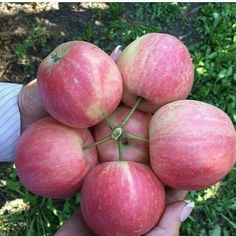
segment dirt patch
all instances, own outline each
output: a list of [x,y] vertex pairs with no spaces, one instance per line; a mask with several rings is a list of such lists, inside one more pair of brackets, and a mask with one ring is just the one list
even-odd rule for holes
[[[0,33],[0,81],[4,81],[22,83],[26,83],[34,78],[31,76],[36,76],[35,72],[41,60],[54,48],[58,45],[66,41],[73,40],[74,36],[79,35],[83,32],[91,16],[92,5],[90,5],[75,3],[68,4],[62,3],[31,3],[23,4],[19,3],[15,4],[9,3],[0,3],[0,20],[1,24]],[[17,58],[17,53],[24,53],[23,50],[27,49],[27,43],[31,44],[27,53],[28,58]],[[23,66],[27,63],[30,64],[31,71],[25,71]],[[100,7],[105,10],[106,4],[94,5],[94,7]],[[44,37],[47,39],[44,45],[39,39]],[[39,34],[34,37],[34,35],[29,35],[29,31],[32,34]],[[22,48],[17,48],[19,44],[23,45]],[[95,28],[100,26],[93,25]],[[26,39],[30,39],[28,43]]]
[[[0,33],[0,81],[23,83],[27,83],[36,77],[37,68],[41,60],[51,52],[58,45],[66,41],[72,40],[77,36],[82,35],[86,32],[100,38],[101,34],[105,33],[108,26],[109,19],[106,19],[106,12],[103,16],[103,23],[94,18],[108,9],[110,5],[106,3],[0,3],[0,20],[1,24]],[[167,32],[177,36],[186,43],[192,43],[197,37],[191,26],[186,28],[180,21],[176,21],[170,26],[161,21],[155,20],[150,24],[160,24],[164,32]],[[130,3],[126,3],[124,9],[122,16],[128,24],[136,26],[132,16],[136,14],[135,5]],[[184,14],[193,21],[201,4],[190,4],[187,11]],[[121,36],[123,32],[119,32],[116,38],[110,42],[109,50],[122,42]],[[109,35],[102,35],[105,39]]]
[[[37,69],[40,62],[53,49],[60,44],[66,41],[72,40],[76,35],[80,35],[86,27],[91,17],[91,12],[93,8],[98,8],[102,10],[106,10],[107,4],[101,3],[72,3],[70,4],[60,3],[0,3],[0,20],[1,24],[0,31],[0,81],[9,82],[23,83],[25,84],[35,78]],[[8,179],[7,169],[12,165],[8,163],[0,163],[0,180],[4,181]],[[3,191],[0,189],[0,207],[6,202],[6,197]],[[24,57],[24,54],[27,49],[27,58]],[[94,24],[94,28],[101,27],[98,25]],[[42,39],[46,39],[44,44]],[[24,69],[29,67],[29,70]]]

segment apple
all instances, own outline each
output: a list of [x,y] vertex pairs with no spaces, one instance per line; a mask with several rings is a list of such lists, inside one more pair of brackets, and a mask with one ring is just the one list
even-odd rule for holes
[[91,230],[98,235],[108,236],[139,236],[151,230],[158,222],[161,216],[165,206],[165,193],[162,185],[148,166],[140,163],[125,161],[116,161],[112,162],[105,162],[96,166],[86,177],[81,190],[81,211],[85,221]]
[[125,104],[132,107],[135,103],[138,96],[143,98],[138,108],[143,111],[153,113],[160,107],[163,105],[176,100],[180,100],[186,98],[189,94],[193,85],[194,73],[193,64],[189,52],[183,43],[175,37],[168,34],[155,33],[151,33],[142,36],[131,43],[123,50],[117,62],[119,68],[122,75],[124,86],[124,90],[122,100]]
[[15,165],[21,183],[29,190],[35,194],[46,197],[55,198],[63,198],[71,196],[80,191],[83,180],[86,175],[97,163],[97,154],[96,149],[92,149],[84,151],[83,146],[93,143],[94,141],[92,136],[88,129],[77,129],[65,126],[51,117],[46,117],[36,122],[27,129],[22,135],[17,145]]
[[38,81],[39,91],[43,106],[47,110],[49,114],[62,123],[69,126],[77,128],[84,128],[92,126],[98,123],[112,113],[118,105],[121,99],[123,88],[121,75],[114,61],[106,53],[96,46],[90,43],[81,41],[70,41],[59,46],[50,53],[41,63],[38,69],[37,77]]
[[[149,123],[152,115],[136,110],[132,115],[125,126],[124,126],[122,135],[118,138],[122,141],[123,160],[131,161],[135,161],[145,163],[149,162],[149,147],[148,142],[145,142],[131,138],[127,134],[135,135],[135,137],[148,140]],[[104,143],[97,146],[99,160],[102,162],[107,161],[114,161],[119,160],[119,154],[120,156],[117,140],[112,139],[108,142]],[[129,113],[131,109],[125,105],[121,105],[110,115],[109,119],[117,128],[121,122],[122,122]],[[112,130],[109,126],[107,121],[104,120],[94,127],[93,134],[96,142],[111,134]]]
[[153,116],[150,122],[149,139],[149,146],[151,165],[158,178],[165,184],[177,189],[186,190],[197,190],[205,188],[219,181],[228,173],[235,163],[236,157],[236,135],[234,127],[229,117],[223,111],[216,107],[203,102],[191,100],[183,100],[170,103],[160,108]]

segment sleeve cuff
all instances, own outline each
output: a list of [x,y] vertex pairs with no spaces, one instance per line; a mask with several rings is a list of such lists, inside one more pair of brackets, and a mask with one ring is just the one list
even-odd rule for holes
[[19,93],[23,85],[10,83],[5,83],[1,82],[0,85],[0,162],[5,162],[14,161],[15,157],[16,145],[21,133],[21,119],[20,112],[18,104],[18,99]]

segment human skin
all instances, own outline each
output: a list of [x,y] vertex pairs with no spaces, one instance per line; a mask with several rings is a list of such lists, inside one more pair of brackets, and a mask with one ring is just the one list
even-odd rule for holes
[[[22,133],[25,130],[32,124],[38,120],[45,117],[49,116],[49,115],[43,107],[38,89],[38,86],[37,79],[35,79],[30,82],[24,86],[22,88],[19,95],[18,103],[21,115],[21,129]],[[122,46],[118,46],[112,53],[110,56],[114,62],[115,61],[119,58],[119,57],[121,53],[120,48]]]
[[[180,216],[182,209],[186,206],[187,202],[183,201],[187,193],[186,191],[177,190],[169,188],[166,188],[166,201],[167,205],[159,223],[149,232],[144,235],[147,236],[159,236],[174,235],[178,236],[181,223]],[[95,236],[88,227],[84,221],[80,209],[78,209],[68,220],[56,233],[54,236]]]
[[19,109],[21,114],[21,133],[25,130],[32,124],[38,120],[45,117],[49,116],[49,115],[45,110],[42,105],[40,97],[38,90],[37,80],[35,79],[28,83],[27,85],[23,86],[20,92],[18,100]]
[[89,229],[85,223],[81,213],[81,211],[79,208],[62,227],[56,232],[54,236],[95,236],[95,234]]
[[[158,225],[148,233],[145,235],[150,236],[159,236],[174,235],[178,235],[181,222],[180,221],[179,215],[183,207],[187,204],[183,200],[188,192],[184,191],[167,188],[166,190],[167,202],[167,206]],[[47,115],[48,115],[41,105],[41,101],[36,88],[37,84],[37,80],[33,80],[31,83],[23,87],[19,98],[22,102],[19,103],[20,109],[21,110],[22,126],[26,128],[30,125],[35,121]],[[55,236],[91,236],[93,235],[85,223],[83,219],[80,211],[76,211],[68,220],[57,232]]]

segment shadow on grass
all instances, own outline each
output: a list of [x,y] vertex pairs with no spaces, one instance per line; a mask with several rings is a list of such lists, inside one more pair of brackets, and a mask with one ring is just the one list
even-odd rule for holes
[[36,77],[37,68],[41,60],[49,54],[55,47],[64,42],[72,40],[83,40],[88,41],[97,45],[109,53],[119,44],[125,46],[137,37],[149,32],[163,32],[172,34],[178,37],[186,43],[189,44],[196,40],[197,35],[191,24],[194,20],[197,14],[201,4],[180,4],[178,5],[170,3],[165,4],[159,3],[80,3],[59,3],[58,6],[47,9],[41,9],[40,4],[14,4],[2,3],[7,5],[8,12],[0,13],[1,28],[0,31],[0,80],[11,82],[26,83]]

